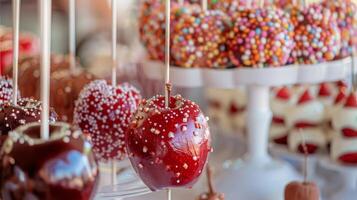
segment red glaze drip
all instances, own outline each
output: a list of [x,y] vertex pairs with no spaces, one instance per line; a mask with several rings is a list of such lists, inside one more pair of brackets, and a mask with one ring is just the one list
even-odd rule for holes
[[305,153],[304,147],[301,143],[298,147],[298,152],[304,154],[306,153],[311,155],[312,154],[316,153],[318,149],[318,146],[314,144],[312,144],[306,143],[306,151]]

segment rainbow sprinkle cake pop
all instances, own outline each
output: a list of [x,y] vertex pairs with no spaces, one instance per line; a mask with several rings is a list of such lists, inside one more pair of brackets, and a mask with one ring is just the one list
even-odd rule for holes
[[297,63],[306,64],[314,64],[322,62],[329,61],[333,60],[339,53],[340,49],[340,33],[335,20],[331,16],[330,12],[319,4],[312,4],[302,11],[301,16],[298,17],[298,24],[295,28],[295,34],[294,39],[295,43],[295,47],[292,54],[293,61]]
[[[140,39],[147,50],[150,59],[155,60],[164,61],[165,33],[165,4],[158,3],[151,4],[143,4],[141,9],[141,13],[139,19],[139,25]],[[195,10],[199,9],[199,5],[191,5],[185,4],[185,6],[180,6],[176,3],[171,4],[171,25],[174,25],[175,21],[180,17],[185,14],[192,12]]]
[[230,65],[228,54],[227,41],[227,34],[230,29],[230,22],[229,17],[222,12],[217,10],[207,10],[209,11],[196,12],[189,15],[185,15],[178,19],[178,20],[173,27],[172,36],[172,52],[171,54],[175,64],[182,67],[197,67],[220,68],[224,68]]
[[293,27],[291,24],[290,20],[281,10],[272,8],[265,9],[259,8],[257,9],[248,9],[240,12],[240,16],[235,23],[234,26],[229,35],[230,40],[229,45],[229,54],[232,61],[237,67],[262,67],[271,66],[273,67],[285,65],[294,46],[293,38]]
[[322,5],[329,9],[332,13],[337,19],[338,26],[341,32],[341,49],[339,55],[340,58],[342,58],[350,56],[352,52],[352,49],[357,47],[357,5],[353,1],[349,0],[338,1],[324,0],[322,3]]

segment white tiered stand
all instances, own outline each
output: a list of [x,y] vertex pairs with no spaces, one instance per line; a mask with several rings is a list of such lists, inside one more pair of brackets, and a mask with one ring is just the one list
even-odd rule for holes
[[[313,65],[307,65],[299,66],[293,65],[274,68],[249,68],[227,69],[222,70],[216,69],[188,69],[176,67],[171,67],[171,81],[174,86],[192,88],[196,87],[217,88],[236,88],[243,85],[247,86],[248,108],[247,120],[248,140],[248,152],[244,158],[235,162],[232,166],[227,169],[218,177],[217,184],[219,190],[225,193],[227,199],[232,200],[282,200],[284,187],[290,180],[299,179],[299,174],[287,163],[271,158],[268,152],[268,135],[272,114],[269,103],[269,92],[272,87],[277,86],[296,84],[313,84],[322,82],[335,81],[343,79],[349,76],[351,72],[351,59],[347,58],[342,60],[332,62]],[[146,77],[153,80],[164,80],[164,68],[163,64],[156,62],[148,62],[141,69]]]

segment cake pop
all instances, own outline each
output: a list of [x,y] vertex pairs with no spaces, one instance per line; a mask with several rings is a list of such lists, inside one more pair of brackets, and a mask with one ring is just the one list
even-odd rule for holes
[[331,15],[328,9],[326,9],[319,4],[311,4],[301,12],[301,16],[298,17],[298,23],[294,30],[295,34],[294,35],[295,47],[292,53],[292,57],[294,62],[304,64],[315,64],[321,62],[330,61],[334,59],[339,53],[341,45],[340,32],[337,25],[336,21]]
[[[140,38],[147,50],[150,59],[155,60],[164,61],[165,33],[165,4],[160,3],[156,3],[156,5],[144,11],[143,15],[139,19],[139,24]],[[171,20],[171,24],[174,25],[178,19],[187,14],[193,12],[197,12],[201,9],[196,5],[190,5],[180,6],[176,3],[172,3]]]
[[172,51],[171,55],[175,64],[175,65],[183,67],[196,67],[219,68],[225,68],[230,66],[230,61],[228,55],[227,38],[227,34],[230,29],[230,22],[228,17],[223,12],[216,10],[207,10],[209,11],[194,12],[190,14],[182,15],[173,26],[171,44],[172,42]]
[[312,154],[325,148],[327,143],[325,134],[324,133],[320,126],[324,119],[324,108],[323,104],[313,97],[310,92],[308,87],[300,97],[298,102],[296,106],[291,108],[287,114],[287,123],[292,129],[288,137],[288,145],[290,150],[297,152],[304,153],[302,143],[302,139],[301,134],[304,134],[307,149],[307,153]]
[[[6,68],[10,66],[12,64],[13,58],[12,60],[13,52],[13,44],[12,31],[11,29],[6,27],[0,26],[0,58],[0,75],[4,75],[5,71],[6,73]],[[39,41],[36,37],[29,33],[21,33],[19,37],[19,54],[21,57],[25,57],[34,55],[38,54],[39,50]]]
[[215,192],[212,182],[212,171],[210,167],[207,167],[206,171],[207,175],[207,179],[209,191],[206,193],[201,194],[197,199],[198,200],[224,200],[224,194]]
[[211,150],[210,141],[210,133],[206,118],[201,111],[198,105],[191,101],[183,98],[179,95],[171,96],[168,107],[165,106],[165,96],[157,95],[148,100],[143,100],[134,115],[126,135],[126,146],[131,163],[135,170],[139,175],[145,184],[153,191],[175,187],[191,187],[197,180],[202,171],[207,160],[208,154]]
[[68,69],[60,70],[53,72],[51,76],[51,85],[50,106],[54,107],[61,121],[72,122],[73,120],[73,114],[74,110],[75,102],[78,98],[79,94],[83,87],[89,83],[94,80],[94,76],[79,68],[72,70]]
[[9,136],[0,152],[0,185],[2,197],[5,200],[40,199],[46,199],[61,200],[65,199],[86,200],[93,198],[99,178],[99,170],[91,149],[91,145],[88,139],[79,131],[69,126],[68,124],[56,123],[50,125],[50,137],[47,141],[41,138],[40,129],[40,123],[32,123],[27,125],[19,127],[9,134]]
[[292,95],[290,89],[287,87],[282,87],[277,90],[277,91],[274,98],[273,98],[271,102],[271,106],[273,114],[273,118],[272,123],[270,130],[270,137],[273,142],[277,144],[286,145],[288,145],[287,144],[289,129],[286,124],[286,114],[291,106],[293,105],[292,99]]
[[239,17],[234,24],[234,26],[229,34],[229,55],[234,65],[238,67],[265,67],[269,66],[276,67],[285,65],[287,62],[294,45],[293,38],[293,27],[288,17],[286,17],[282,11],[278,9],[269,8],[265,9],[260,8],[256,9],[248,9],[241,12]]
[[13,93],[13,91],[12,80],[4,78],[5,77],[0,77],[0,106],[6,102],[9,102],[11,100]]
[[338,57],[341,58],[347,57],[351,55],[353,51],[357,46],[357,41],[355,38],[357,35],[357,6],[354,1],[350,0],[338,1],[324,0],[322,3],[323,6],[327,8],[331,11],[333,15],[337,17],[337,23],[341,33],[341,49]]
[[138,90],[132,86],[126,83],[114,87],[108,84],[103,80],[95,80],[84,87],[84,88],[80,93],[79,97],[75,104],[74,113],[74,123],[78,125],[84,133],[90,135],[96,157],[100,160],[104,161],[115,160],[122,160],[126,155],[124,143],[125,131],[129,125],[130,119],[138,104],[141,97]]

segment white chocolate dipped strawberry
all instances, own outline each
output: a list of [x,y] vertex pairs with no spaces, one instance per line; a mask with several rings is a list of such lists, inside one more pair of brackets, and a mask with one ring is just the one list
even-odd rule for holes
[[288,128],[286,124],[286,114],[289,109],[292,105],[292,97],[290,89],[287,87],[283,87],[278,89],[274,97],[272,98],[271,105],[273,116],[272,124],[270,128],[270,138],[274,143],[278,144],[287,145],[288,132]]
[[346,102],[343,107],[342,107],[336,111],[332,118],[333,123],[333,127],[334,127],[336,131],[341,132],[342,135],[346,137],[357,137],[357,93],[355,92],[351,92],[351,93],[346,100]]
[[[326,137],[320,126],[324,119],[324,107],[322,103],[316,99],[312,97],[309,89],[306,89],[300,97],[296,106],[290,109],[287,115],[287,123],[291,130],[288,137],[288,143],[289,149],[295,152],[304,153],[302,143],[303,143],[302,139],[305,138],[307,150],[307,153],[313,154],[322,149],[326,146],[327,142]],[[304,137],[303,137],[299,134],[304,134]]]

